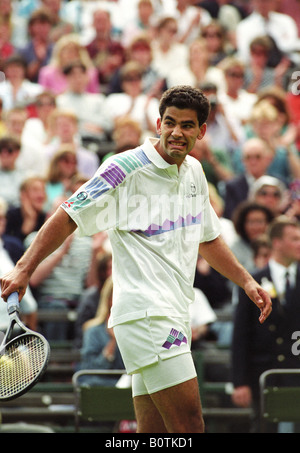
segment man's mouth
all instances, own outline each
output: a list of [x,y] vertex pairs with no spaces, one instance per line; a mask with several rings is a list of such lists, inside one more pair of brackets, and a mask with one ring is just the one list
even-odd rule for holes
[[185,143],[183,142],[174,141],[170,141],[169,144],[172,148],[176,148],[180,149],[184,147],[185,147]]

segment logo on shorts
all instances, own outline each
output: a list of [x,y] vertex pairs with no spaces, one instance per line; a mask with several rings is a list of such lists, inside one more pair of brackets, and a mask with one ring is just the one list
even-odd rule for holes
[[187,343],[187,339],[186,338],[182,333],[177,330],[173,328],[170,332],[167,338],[167,339],[162,346],[163,347],[167,349],[171,349],[169,348],[173,345],[179,346],[183,343]]

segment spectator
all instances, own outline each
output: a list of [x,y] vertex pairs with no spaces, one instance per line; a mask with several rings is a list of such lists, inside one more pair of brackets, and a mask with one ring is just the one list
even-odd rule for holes
[[34,83],[27,79],[26,72],[27,74],[27,66],[25,61],[21,56],[15,55],[5,59],[4,68],[5,80],[0,83],[0,96],[3,102],[3,110],[6,111],[18,106],[25,107],[34,102],[36,96],[42,92],[43,88],[38,84]]
[[[12,136],[20,141],[22,147],[22,143],[21,138],[25,123],[28,118],[28,111],[23,107],[15,107],[7,111],[4,115],[4,119],[6,131],[6,135]],[[22,148],[21,150],[22,153]]]
[[[38,304],[39,310],[50,309],[56,310],[57,309],[65,311],[76,310],[82,292],[86,286],[86,280],[91,262],[92,250],[92,239],[89,237],[80,237],[76,232],[65,241],[63,245],[38,266],[32,275],[30,283],[35,295]],[[63,321],[58,323],[49,321],[44,323],[42,327],[43,334],[50,340],[61,340],[74,339],[74,331],[68,322]],[[50,216],[63,200],[61,198],[55,200],[47,215]],[[36,231],[26,238],[25,246],[28,247],[35,236]]]
[[124,26],[121,38],[122,45],[126,48],[129,46],[133,39],[140,35],[143,32],[150,42],[153,38],[155,33],[154,26],[155,17],[156,17],[153,5],[151,0],[139,0],[137,4],[137,11],[136,18],[128,23],[124,25]]
[[129,149],[133,149],[138,146],[142,144],[142,134],[143,132],[139,122],[135,121],[129,116],[124,116],[116,121],[114,129],[112,136],[114,145],[114,154],[119,153],[125,151]]
[[229,154],[223,149],[213,148],[211,144],[209,136],[205,137],[200,141],[199,139],[195,144],[193,149],[189,154],[194,157],[200,161],[206,175],[207,180],[211,183],[220,191],[222,190],[222,185],[223,183],[232,179],[234,175]]
[[201,343],[206,339],[209,334],[210,325],[216,321],[217,317],[208,300],[204,293],[198,288],[194,288],[195,296],[195,300],[190,306],[190,319],[192,334],[192,349],[197,349],[201,348]]
[[[16,263],[20,259],[24,252],[24,247],[22,242],[17,238],[13,236],[9,235],[5,233],[6,229],[8,205],[4,199],[0,197],[0,247],[4,249],[8,253],[10,258],[13,263]],[[5,274],[0,274],[3,275]]]
[[52,27],[50,37],[51,42],[55,42],[64,35],[74,32],[74,28],[72,23],[65,20],[63,16],[63,7],[65,2],[62,0],[41,0],[42,6],[46,11],[48,11],[51,16],[52,20]]
[[23,181],[20,187],[20,206],[10,208],[7,213],[7,218],[6,233],[18,238],[23,242],[29,233],[39,230],[44,223],[46,218],[46,215],[44,211],[44,205],[46,201],[46,197],[45,182],[43,178],[39,177],[30,177]]
[[111,123],[111,131],[113,130],[116,119],[125,115],[129,115],[138,122],[143,130],[144,131],[156,132],[156,122],[158,115],[158,99],[150,96],[143,93],[142,88],[142,78],[143,68],[136,62],[127,62],[123,67],[121,72],[122,84],[122,93],[113,93],[107,96],[105,107],[107,115]]
[[92,62],[86,49],[80,44],[78,35],[73,34],[68,34],[63,36],[55,43],[49,64],[48,64],[40,70],[38,80],[39,84],[43,86],[45,90],[50,90],[56,95],[64,92],[67,87],[67,83],[66,76],[63,71],[65,67],[69,65],[73,61],[81,61],[87,68],[89,82],[87,83],[86,91],[92,93],[98,93],[100,89],[97,71]]
[[189,58],[187,46],[177,41],[176,37],[178,30],[178,25],[176,20],[174,17],[168,16],[169,17],[164,17],[157,23],[155,39],[152,41],[153,61],[153,67],[162,78],[167,78],[173,71],[179,67],[188,65],[188,58]]
[[115,121],[115,125],[112,134],[112,150],[103,155],[102,159],[103,161],[112,155],[131,149],[133,149],[142,144],[142,138],[143,132],[141,127],[138,121],[132,119],[130,115],[126,115],[121,117]]
[[0,140],[0,179],[1,183],[0,188],[0,197],[3,198],[9,207],[17,207],[20,203],[20,187],[22,182],[25,178],[25,171],[16,168],[16,161],[20,154],[20,142],[12,137],[3,136]]
[[108,128],[107,113],[104,111],[105,97],[102,93],[87,93],[88,77],[87,67],[81,61],[74,61],[65,67],[63,71],[66,77],[67,86],[65,92],[57,96],[56,101],[58,108],[71,111],[78,116],[78,132],[81,138],[88,136],[97,136],[98,139],[105,139]]
[[[144,94],[151,95],[160,99],[161,94],[165,88],[165,80],[159,76],[157,72],[153,67],[153,59],[151,41],[146,34],[140,34],[133,39],[125,50],[126,52],[126,61],[135,61],[139,63],[143,69],[142,78],[142,89]],[[121,73],[122,67],[120,67],[113,76],[109,85],[108,93],[118,92],[122,92],[121,81]]]
[[93,26],[95,33],[94,38],[86,46],[87,51],[98,73],[99,81],[101,86],[101,90],[105,93],[113,75],[121,67],[125,60],[125,56],[124,49],[121,43],[112,37],[112,24],[109,12],[98,8],[93,15]]
[[[294,127],[295,131],[295,141],[297,148],[299,154],[300,152],[300,99],[298,87],[298,82],[296,82],[295,81],[294,87],[292,83],[291,88],[291,90],[287,93],[287,97],[286,97],[289,110],[291,118],[291,125]],[[298,78],[297,77],[297,81],[300,79]]]
[[206,133],[209,137],[213,148],[226,150],[231,155],[234,149],[244,141],[244,131],[238,120],[231,117],[228,117],[221,103],[219,102],[217,86],[210,82],[204,82],[198,86],[204,93],[210,101],[210,112],[207,121],[207,131]]
[[167,86],[170,87],[177,85],[188,84],[195,87],[205,82],[210,82],[215,84],[220,92],[224,91],[226,88],[224,77],[222,70],[216,67],[210,65],[209,59],[209,55],[206,41],[202,38],[193,41],[188,48],[189,55],[188,64],[180,66],[169,73],[166,79]]
[[220,274],[216,272],[214,268],[212,268],[202,256],[198,256],[194,285],[195,288],[199,288],[204,293],[213,309],[221,309],[227,306],[231,303],[232,289],[229,287],[227,279]]
[[230,45],[228,44],[226,32],[224,28],[218,20],[213,20],[201,29],[201,34],[202,38],[204,38],[207,44],[207,48],[209,56],[209,65],[214,66],[218,64],[233,51]]
[[257,99],[257,94],[247,92],[243,87],[244,83],[245,67],[243,63],[235,57],[227,57],[220,62],[220,67],[223,69],[226,82],[226,91],[219,93],[219,100],[223,107],[228,117],[233,117],[243,125],[249,118],[253,107]]
[[[28,118],[25,122],[21,137],[22,146],[29,151],[24,160],[24,167],[26,164],[25,160],[30,158],[33,149],[40,153],[43,159],[45,158],[41,152],[41,148],[47,140],[48,128],[48,120],[50,113],[56,108],[56,99],[54,94],[50,91],[43,91],[38,95],[36,96],[34,105],[35,109],[35,115]],[[30,162],[31,168],[35,168],[35,162]]]
[[285,14],[276,12],[277,0],[251,0],[252,13],[237,25],[236,33],[237,49],[239,57],[245,62],[249,61],[250,44],[253,39],[259,36],[269,35],[273,42],[273,51],[268,63],[269,66],[273,67],[277,65],[281,59],[283,54],[291,55],[295,48],[298,38],[298,33],[297,26],[293,18]]
[[178,42],[183,43],[187,45],[196,39],[201,33],[201,29],[208,24],[211,20],[211,16],[207,10],[196,5],[192,5],[192,1],[191,3],[190,0],[176,0],[176,6],[175,15],[177,22],[178,26],[177,37]]
[[[7,31],[9,35],[9,41],[15,50],[17,48],[24,45],[24,43],[27,43],[28,37],[27,35],[28,27],[27,28],[28,14],[26,18],[16,13],[16,6],[17,6],[13,0],[0,0],[0,17],[3,24],[6,24],[6,29],[4,38],[7,45],[7,37],[8,39]],[[10,26],[8,31],[7,26]],[[5,46],[7,51],[9,49]]]
[[47,204],[48,210],[52,206],[56,198],[60,198],[64,197],[67,199],[72,193],[72,183],[74,176],[78,175],[77,160],[76,154],[73,149],[70,149],[66,146],[58,150],[54,155],[50,161],[47,174],[46,175],[46,184]]
[[218,11],[216,17],[218,21],[226,31],[226,35],[229,43],[234,51],[236,48],[236,30],[237,26],[241,20],[245,17],[246,13],[244,9],[244,5],[243,2],[230,2],[227,0],[217,0],[218,6]]
[[230,246],[237,238],[237,234],[234,227],[232,220],[224,217],[224,201],[213,184],[209,183],[208,184],[210,201],[220,221],[221,227],[221,234],[226,243]]
[[[6,224],[7,203],[0,197],[0,276],[2,276],[13,269],[14,265],[24,252],[24,248],[22,242],[18,239],[12,236],[5,234]],[[20,313],[22,321],[31,329],[36,330],[37,328],[37,304],[29,288],[27,288],[24,298],[20,306]],[[9,325],[9,317],[7,311],[7,306],[0,296],[0,332],[6,332]]]
[[44,150],[46,156],[45,163],[47,165],[54,154],[59,148],[66,145],[74,150],[76,154],[78,162],[78,170],[86,177],[92,177],[99,165],[99,160],[96,154],[83,147],[80,142],[80,138],[78,132],[78,117],[72,112],[59,109],[55,109],[49,117],[49,142],[45,145]]
[[254,259],[255,268],[258,269],[263,269],[268,263],[271,256],[272,248],[271,243],[267,234],[265,234],[260,236],[252,242],[253,253]]
[[[281,132],[282,130],[282,114],[272,105],[266,100],[261,100],[253,109],[247,126],[249,127],[248,132],[249,133],[264,140],[272,151],[273,157],[267,172],[270,175],[279,178],[287,185],[291,182],[292,179],[298,179],[300,176],[300,166],[299,156],[293,140],[293,133],[288,140],[282,140]],[[236,171],[240,171],[240,169],[237,165]],[[238,157],[239,153],[235,155]]]
[[[270,226],[269,234],[272,250],[271,257],[266,267],[255,272],[254,276],[271,295],[273,307],[272,313],[266,324],[258,327],[255,321],[256,315],[256,310],[252,310],[248,303],[248,298],[239,292],[238,304],[236,308],[232,349],[232,365],[234,390],[232,397],[234,404],[240,407],[254,407],[257,418],[253,430],[258,431],[259,398],[259,376],[266,370],[276,368],[299,368],[299,357],[291,353],[292,342],[291,337],[292,333],[298,330],[299,308],[299,280],[300,240],[300,229],[298,223],[284,218],[277,218]],[[285,275],[288,270],[291,285],[291,289],[287,294],[285,288]],[[288,380],[285,385],[292,385]]]
[[11,41],[11,24],[9,18],[5,18],[4,16],[0,17],[0,70],[3,71],[5,61],[15,53],[15,48]]
[[267,101],[274,107],[275,107],[278,113],[279,133],[278,137],[279,143],[283,146],[287,146],[291,145],[297,149],[297,128],[292,119],[292,112],[289,105],[288,101],[289,95],[283,88],[276,86],[269,86],[258,92],[258,97],[257,104],[262,101]]
[[245,142],[242,148],[242,160],[244,168],[244,171],[225,183],[224,198],[225,207],[224,210],[224,216],[228,219],[232,219],[233,212],[238,205],[240,203],[247,200],[249,196],[249,191],[255,181],[262,176],[267,174],[267,171],[273,158],[273,154],[272,151],[262,139],[256,138],[252,138]]
[[[85,323],[95,317],[97,313],[97,309],[99,305],[101,295],[101,292],[106,281],[111,275],[112,269],[112,258],[111,253],[102,251],[96,254],[95,261],[91,266],[95,267],[96,280],[92,286],[89,286],[85,289],[80,297],[79,303],[77,309],[77,318],[75,326],[75,335],[74,344],[79,349],[82,345],[82,328]],[[101,240],[105,238],[105,233],[101,233]]]
[[278,12],[289,15],[290,16],[295,20],[298,28],[298,34],[300,34],[300,5],[298,0],[284,0],[279,3],[277,10]]
[[52,26],[52,19],[48,12],[42,9],[37,9],[32,14],[28,23],[28,31],[30,36],[28,44],[18,49],[18,53],[25,59],[27,66],[27,76],[30,81],[34,82],[38,82],[40,70],[49,63],[53,49],[52,43],[50,41],[50,34]]
[[3,112],[3,102],[1,98],[0,99],[0,137],[6,135],[7,131],[5,124]]
[[261,90],[267,87],[273,86],[286,87],[285,76],[290,65],[290,60],[286,58],[282,59],[275,68],[268,67],[268,61],[272,46],[272,40],[267,36],[263,36],[261,37],[256,37],[250,44],[250,55],[249,62],[245,67],[245,77],[244,86],[248,92],[257,94],[259,90]]
[[273,213],[275,218],[281,214],[286,210],[288,202],[289,202],[288,191],[285,185],[278,179],[268,175],[264,175],[257,179],[253,184],[250,190],[249,195],[249,199],[254,201],[260,204],[268,207]]
[[[112,296],[113,286],[111,278],[108,278],[103,286],[96,316],[92,319],[86,322],[83,326],[83,344],[81,352],[81,361],[79,367],[81,369],[125,369],[112,329],[108,329],[107,324],[108,319],[112,302]],[[105,377],[101,376],[88,376],[82,377],[81,383],[87,385],[105,385],[112,386],[117,383],[119,377],[109,376]]]
[[266,233],[268,227],[274,217],[272,211],[267,207],[251,201],[247,201],[240,203],[234,212],[233,217],[233,221],[238,238],[232,243],[230,248],[248,271],[252,272],[254,268],[253,251],[251,244],[259,236]]

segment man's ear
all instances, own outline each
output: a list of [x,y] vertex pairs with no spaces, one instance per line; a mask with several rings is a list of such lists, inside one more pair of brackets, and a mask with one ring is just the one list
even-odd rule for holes
[[157,131],[158,135],[161,135],[161,118],[158,118],[156,124]]
[[199,134],[197,138],[200,140],[203,138],[206,132],[207,128],[207,124],[205,123],[200,127],[200,131]]

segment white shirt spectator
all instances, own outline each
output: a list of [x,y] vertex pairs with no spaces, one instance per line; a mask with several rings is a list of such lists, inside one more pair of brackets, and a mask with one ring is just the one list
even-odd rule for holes
[[110,119],[112,128],[117,117],[128,114],[139,123],[144,131],[150,130],[146,118],[148,115],[148,119],[154,128],[155,127],[157,118],[159,117],[159,104],[157,98],[151,98],[149,102],[147,95],[141,94],[134,98],[125,93],[114,93],[107,96],[105,106],[105,110],[108,117]]
[[[32,294],[29,288],[27,288],[26,292],[20,304],[20,313],[27,314],[33,313],[37,311],[37,303]],[[2,240],[0,238],[0,275],[2,276],[14,268],[14,264],[9,256],[7,251],[4,249]],[[9,324],[9,317],[7,313],[7,305],[0,296],[0,330],[5,331]]]
[[36,99],[34,98],[43,91],[43,87],[36,83],[31,82],[26,79],[22,83],[15,96],[14,94],[12,86],[10,82],[6,80],[0,83],[0,97],[3,102],[3,110],[6,111],[11,109],[18,105],[23,106],[32,102]]
[[273,38],[276,44],[281,51],[290,54],[295,48],[298,38],[298,31],[296,23],[293,18],[285,14],[274,12],[273,11],[269,13],[268,20],[265,20],[261,14],[254,12],[238,24],[236,30],[236,40],[238,53],[239,57],[245,62],[249,62],[249,45],[253,39],[259,36],[268,35]]
[[248,120],[253,107],[257,99],[257,95],[252,93],[246,92],[248,91],[241,89],[237,98],[233,98],[229,96],[225,92],[221,92],[218,97],[220,102],[225,110],[226,116],[230,117],[232,116],[234,120],[237,120],[242,123]]
[[194,288],[195,296],[194,303],[190,304],[189,309],[190,314],[190,318],[191,328],[212,323],[216,321],[217,317],[208,300],[204,293],[198,288]]

